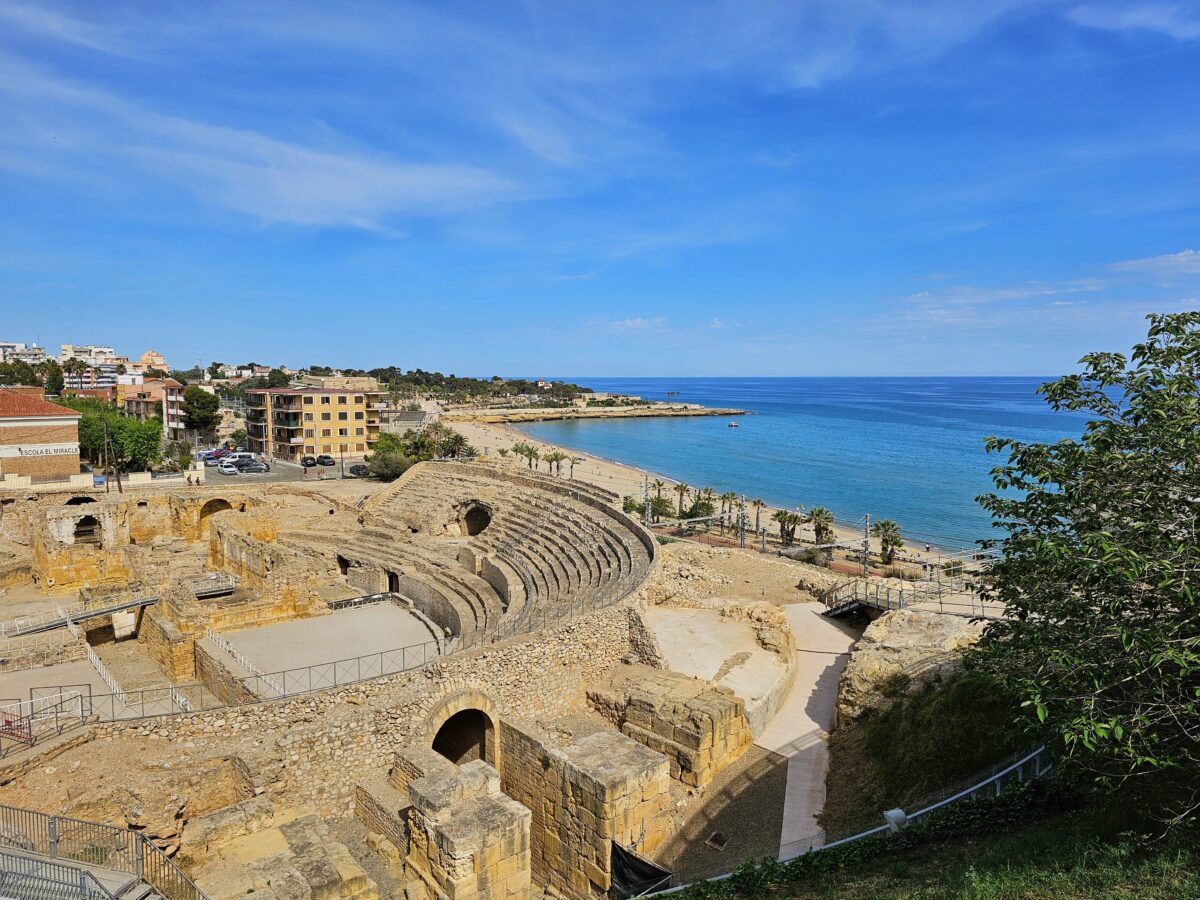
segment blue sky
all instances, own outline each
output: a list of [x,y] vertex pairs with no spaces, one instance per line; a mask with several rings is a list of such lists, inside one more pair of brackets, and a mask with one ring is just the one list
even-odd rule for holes
[[153,345],[178,365],[213,360],[443,369],[461,374],[1055,374],[1092,349],[1124,349],[1144,331],[1144,314],[1200,307],[1200,4],[1181,2],[1028,2],[1008,0],[656,3],[140,2],[0,4],[0,339],[111,343],[134,355]]

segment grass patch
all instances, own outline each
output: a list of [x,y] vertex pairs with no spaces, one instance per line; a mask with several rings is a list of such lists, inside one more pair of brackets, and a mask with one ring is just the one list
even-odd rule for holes
[[1175,898],[1200,896],[1200,875],[1194,833],[1183,828],[1155,842],[1119,830],[1128,820],[1094,807],[1079,807],[1073,795],[1056,785],[1039,783],[992,798],[952,806],[895,835],[875,837],[781,863],[744,868],[726,881],[693,886],[679,896],[693,900],[716,898],[850,897],[855,898],[966,898],[984,900],[1007,898]]
[[[958,672],[908,693],[909,684],[906,676],[897,676],[883,690],[891,705],[839,726],[831,735],[827,798],[821,821],[828,835],[843,835],[879,823],[882,810],[899,807],[912,811],[922,798],[981,772],[1017,750],[1026,749],[1028,740],[1015,733],[1012,723],[1018,718],[1019,706],[983,674]],[[863,814],[871,817],[864,826]]]

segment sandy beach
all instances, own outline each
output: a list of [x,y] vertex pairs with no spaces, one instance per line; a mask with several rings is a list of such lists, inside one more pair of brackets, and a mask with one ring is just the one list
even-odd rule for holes
[[[609,489],[622,497],[632,495],[641,500],[647,479],[652,487],[656,479],[665,483],[663,495],[676,499],[672,489],[679,481],[666,474],[631,466],[536,439],[509,425],[459,419],[446,422],[449,426],[462,433],[480,453],[494,459],[500,449],[509,449],[521,441],[537,448],[542,454],[557,449],[581,461],[574,464],[574,478]],[[923,544],[906,543],[901,554],[909,559],[937,561],[941,555],[954,556],[956,552],[933,547],[926,553]],[[861,547],[862,531],[835,524],[834,531],[837,541],[852,541]],[[767,506],[758,513],[761,525],[770,535],[779,533],[771,518],[778,507]],[[797,543],[813,543],[811,526],[803,526],[797,530]],[[756,511],[748,505],[752,497],[746,496],[747,511],[753,524]],[[509,465],[525,467],[527,462],[510,456]],[[564,461],[562,477],[567,478],[571,467]],[[872,539],[872,548],[878,551],[878,542]],[[694,489],[706,485],[689,485]]]

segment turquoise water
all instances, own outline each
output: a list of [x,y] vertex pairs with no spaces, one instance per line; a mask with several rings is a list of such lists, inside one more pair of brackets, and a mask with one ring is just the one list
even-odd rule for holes
[[783,507],[826,505],[843,522],[853,522],[864,514],[898,521],[907,537],[958,546],[990,535],[990,519],[973,498],[992,489],[988,470],[1002,461],[988,456],[982,442],[989,435],[1048,442],[1082,433],[1084,415],[1052,411],[1034,391],[1048,378],[991,377],[987,378],[567,378],[591,388],[664,400],[668,391],[678,391],[680,401],[750,410],[754,415],[738,418],[739,428],[728,428],[729,417],[533,422],[521,428],[533,437],[651,470],[720,493],[729,489]]

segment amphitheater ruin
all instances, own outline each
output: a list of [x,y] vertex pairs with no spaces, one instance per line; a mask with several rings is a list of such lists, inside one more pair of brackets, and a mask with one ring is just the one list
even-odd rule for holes
[[[27,489],[0,497],[0,868],[33,865],[52,840],[59,863],[86,863],[100,884],[110,878],[111,896],[408,897],[632,896],[814,839],[824,788],[823,734],[832,726],[839,675],[859,631],[823,616],[815,597],[837,581],[828,571],[789,560],[657,541],[604,489],[496,461],[420,463],[389,486],[357,481],[68,493]],[[87,858],[63,852],[64,833],[90,827]],[[941,651],[962,644],[960,632],[936,634]],[[135,873],[122,865],[129,846],[139,847]]]

